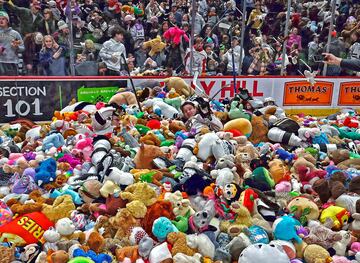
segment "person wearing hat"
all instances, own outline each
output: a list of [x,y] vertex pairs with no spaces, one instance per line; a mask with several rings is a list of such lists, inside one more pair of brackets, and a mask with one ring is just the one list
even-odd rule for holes
[[242,52],[242,58],[243,60],[245,56],[244,49],[240,47],[238,37],[234,36],[232,39],[231,44],[231,48],[223,55],[223,59],[227,64],[227,75],[233,75],[234,73],[237,74],[239,69],[240,56],[240,52]]
[[22,38],[20,34],[16,31],[9,27],[9,18],[8,14],[4,11],[0,11],[0,75],[5,76],[3,75],[11,76],[18,75],[18,66],[19,60],[18,53],[24,51],[24,46]]
[[30,5],[30,9],[22,7],[19,7],[15,5],[11,2],[5,2],[4,0],[0,0],[0,4],[2,3],[4,7],[8,10],[12,12],[19,18],[20,22],[20,31],[21,35],[25,36],[27,33],[31,33],[39,31],[43,22],[43,17],[40,11],[41,11],[41,6],[39,1],[35,0],[31,1]]
[[42,48],[43,41],[43,37],[42,33],[38,32],[33,32],[35,33],[30,33],[25,36],[24,38],[24,42],[25,50],[23,55],[24,63],[26,67],[27,76],[28,75],[38,75],[39,71],[38,72],[39,60],[39,55],[40,51]]

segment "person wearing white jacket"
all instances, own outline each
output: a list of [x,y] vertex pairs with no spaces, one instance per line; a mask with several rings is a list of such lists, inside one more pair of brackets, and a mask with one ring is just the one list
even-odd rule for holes
[[[231,45],[232,45],[232,48],[230,49],[224,54],[223,59],[227,64],[227,74],[229,75],[233,75],[233,65],[234,67],[234,72],[237,74],[239,70],[240,56],[240,52],[242,52],[242,58],[243,60],[245,56],[244,49],[239,46],[239,41],[237,37],[233,37]],[[234,54],[232,54],[233,52],[234,49]]]
[[119,72],[124,69],[124,64],[127,62],[122,58],[125,57],[126,59],[126,50],[124,44],[122,44],[124,37],[124,32],[122,28],[114,28],[111,34],[112,38],[104,43],[99,53],[99,55],[103,61],[106,65],[108,70],[108,75],[119,75]]

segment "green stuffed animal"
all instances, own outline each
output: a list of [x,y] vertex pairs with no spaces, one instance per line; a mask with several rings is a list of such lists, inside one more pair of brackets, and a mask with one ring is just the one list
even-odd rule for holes
[[230,120],[241,118],[246,118],[244,119],[250,120],[251,116],[243,110],[243,105],[237,101],[233,101],[231,104],[230,110],[228,114]]

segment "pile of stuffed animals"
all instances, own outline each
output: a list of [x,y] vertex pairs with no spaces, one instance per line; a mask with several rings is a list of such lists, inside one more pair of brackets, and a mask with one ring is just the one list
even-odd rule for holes
[[[329,262],[342,263],[360,262],[360,116],[354,110],[347,110],[322,118],[300,115],[288,116],[270,97],[263,100],[254,99],[244,90],[232,98],[219,101],[202,98],[180,78],[173,77],[165,80],[165,87],[145,87],[137,89],[135,94],[123,88],[108,101],[95,103],[75,102],[56,112],[49,124],[37,124],[27,119],[20,119],[2,126],[0,130],[0,262],[55,263],[77,262],[100,263],[120,262],[181,263],[223,262],[256,263],[260,262],[275,263],[325,263]],[[207,126],[196,132],[184,122],[181,107],[188,100],[199,102],[199,113],[204,118],[215,115],[223,124],[223,129],[216,131]]]

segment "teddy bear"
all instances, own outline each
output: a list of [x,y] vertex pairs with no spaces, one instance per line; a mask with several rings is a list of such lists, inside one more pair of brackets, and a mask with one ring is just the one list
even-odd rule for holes
[[149,206],[155,203],[157,198],[157,195],[154,189],[150,187],[147,183],[143,183],[139,182],[134,184],[133,184],[126,187],[125,191],[121,192],[120,195],[122,199],[126,199],[130,202],[137,200],[140,201],[146,205],[144,206]]
[[117,228],[117,231],[114,237],[121,240],[123,238],[125,238],[129,236],[131,227],[139,226],[138,220],[134,217],[128,209],[124,208],[119,210],[115,216],[110,218],[109,221],[114,228]]
[[162,41],[160,36],[158,35],[157,37],[148,41],[143,42],[143,48],[146,49],[150,48],[150,49],[149,53],[148,53],[150,57],[152,57],[156,54],[161,52],[166,46],[167,45],[163,42]]
[[123,105],[136,105],[137,103],[136,97],[134,93],[129,91],[127,91],[119,90],[118,93],[117,93],[111,97],[108,103],[109,104],[111,105],[113,103],[119,106],[120,107]]
[[135,164],[135,168],[140,169],[153,169],[157,167],[153,164],[153,160],[158,157],[165,157],[165,153],[163,153],[159,147],[153,145],[149,145],[141,144],[139,149],[136,154],[133,160],[134,164]]
[[144,203],[138,200],[136,200],[126,204],[126,209],[137,219],[141,219],[145,217],[147,210],[147,208]]
[[195,251],[187,245],[186,236],[187,235],[181,232],[172,232],[167,235],[167,242],[171,244],[172,245],[171,252],[174,257],[177,253],[182,253],[189,256],[193,256],[195,253]]
[[146,145],[151,145],[160,146],[161,142],[159,138],[155,135],[153,131],[150,131],[145,134],[147,135],[142,136],[139,141],[141,143],[148,144]]
[[76,209],[74,204],[70,195],[61,195],[55,199],[52,205],[46,204],[42,204],[42,207],[41,212],[50,220],[55,223],[60,219],[65,217],[69,218],[72,211]]
[[85,235],[83,232],[79,231],[75,231],[76,229],[75,225],[73,223],[69,218],[65,217],[60,219],[56,222],[55,227],[56,230],[61,236],[60,240],[77,240],[81,243],[83,243],[85,240]]
[[240,179],[241,178],[234,176],[237,175],[236,171],[236,167],[230,168],[225,167],[225,168],[215,170],[215,169],[210,172],[211,177],[216,180],[215,181],[215,182],[218,187],[222,188],[227,184],[234,183],[232,182],[239,183]]
[[134,246],[127,246],[122,248],[118,248],[115,250],[116,258],[118,261],[119,262],[124,262],[125,257],[126,258],[130,259],[130,261],[131,263],[135,263],[136,261],[140,256],[139,257],[138,245]]
[[236,148],[235,161],[236,163],[240,163],[242,167],[245,171],[244,177],[246,178],[247,177],[251,174],[251,169],[250,164],[252,160],[260,157],[258,152],[254,146],[250,144],[247,144],[243,145],[238,145],[237,150]]
[[164,83],[170,91],[173,87],[175,89],[178,94],[180,94],[180,96],[184,95],[186,98],[194,94],[195,93],[191,86],[187,85],[183,78],[177,77],[172,77],[164,79]]
[[42,198],[42,194],[40,190],[34,190],[28,195],[29,201],[28,202],[23,204],[17,200],[15,199],[8,199],[7,204],[13,213],[21,215],[33,212],[38,212],[42,210],[42,205],[46,203],[47,204],[51,205],[53,203],[53,199],[47,199],[43,197]]
[[152,205],[148,207],[145,217],[141,220],[141,224],[144,229],[151,237],[155,238],[155,237],[152,233],[152,229],[153,223],[157,218],[161,217],[165,217],[171,219],[169,220],[174,220],[175,216],[173,212],[173,208],[170,201],[159,201],[161,200],[157,201]]

